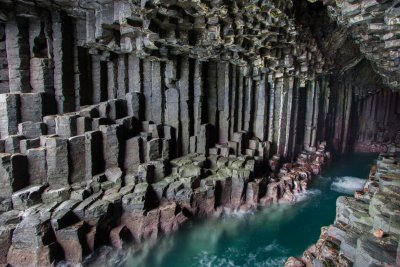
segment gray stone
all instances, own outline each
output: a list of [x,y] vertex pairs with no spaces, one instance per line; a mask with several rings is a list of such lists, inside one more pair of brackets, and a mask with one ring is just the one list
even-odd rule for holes
[[120,168],[116,167],[112,168],[110,168],[106,170],[105,174],[108,180],[109,181],[113,183],[120,184],[122,183],[122,176],[123,174]]
[[15,192],[23,188],[28,185],[27,162],[26,156],[19,154],[13,154],[12,156],[9,154],[0,154],[0,198],[10,198],[13,192]]
[[143,154],[142,147],[143,149],[142,140],[140,137],[133,137],[127,140],[126,141],[125,151],[124,164],[124,168],[126,172],[132,172],[136,170],[139,164],[143,162]]
[[47,177],[47,182],[51,185],[69,185],[68,179],[69,175],[68,156],[68,144],[67,140],[56,137],[57,138],[46,138],[46,147]]
[[70,114],[58,115],[55,120],[56,126],[55,128],[56,134],[63,138],[68,138],[77,135],[77,123],[78,115],[74,114]]
[[29,184],[42,184],[46,182],[47,180],[47,176],[46,155],[46,148],[42,147],[38,147],[40,148],[36,148],[28,149],[26,153],[28,162],[28,164]]
[[69,179],[70,183],[81,182],[85,180],[86,174],[86,169],[85,146],[85,135],[80,135],[78,136],[72,137],[68,139],[68,155],[69,175]]
[[105,169],[116,167],[119,167],[122,160],[121,151],[122,153],[121,147],[122,139],[121,134],[121,129],[119,125],[101,125],[99,129],[102,133],[103,139],[103,153],[105,164]]
[[70,198],[70,190],[71,190],[69,186],[65,186],[63,187],[50,187],[45,189],[41,196],[43,203],[49,204],[54,202],[59,203],[66,201]]
[[18,127],[18,131],[20,135],[24,136],[29,139],[31,139],[39,137],[40,135],[44,135],[47,134],[47,127],[45,123],[39,122],[33,122],[27,121],[29,122],[24,122],[19,124]]
[[34,148],[36,148],[40,147],[40,138],[36,138],[34,139],[26,139],[20,140],[20,152],[23,154],[27,154],[27,150]]
[[13,193],[12,198],[13,205],[14,209],[19,210],[24,210],[32,206],[41,202],[41,195],[45,188],[45,186],[43,185],[32,185]]

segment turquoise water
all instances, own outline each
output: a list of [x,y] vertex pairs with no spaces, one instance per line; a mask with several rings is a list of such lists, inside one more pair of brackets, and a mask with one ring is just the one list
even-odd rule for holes
[[[363,181],[351,177],[366,178],[370,168],[377,156],[376,154],[350,154],[339,159],[324,168],[322,176],[315,178],[308,193],[301,195],[301,201],[293,205],[282,205],[263,209],[255,213],[237,214],[220,219],[214,219],[192,223],[173,235],[159,239],[155,245],[149,245],[138,253],[128,258],[123,266],[130,267],[164,267],[215,266],[282,266],[288,256],[300,256],[307,247],[316,242],[320,233],[320,228],[333,222],[335,214],[335,202],[337,197],[347,189],[351,191],[358,187],[363,185]],[[331,190],[332,182],[334,184],[339,192]]]

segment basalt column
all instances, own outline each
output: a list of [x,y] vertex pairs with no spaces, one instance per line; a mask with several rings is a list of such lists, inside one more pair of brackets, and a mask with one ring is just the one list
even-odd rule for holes
[[[133,1],[129,0],[85,1],[14,1],[0,0],[0,170],[1,174],[0,221],[0,264],[48,266],[63,260],[79,265],[87,255],[104,245],[111,245],[120,250],[128,239],[139,245],[144,240],[173,232],[188,220],[239,210],[253,209],[260,205],[296,201],[296,193],[306,189],[312,173],[319,173],[328,149],[338,153],[353,151],[400,151],[400,101],[396,70],[400,62],[388,58],[397,57],[396,22],[393,18],[399,8],[388,3],[345,1],[340,8],[335,1],[322,1],[330,7],[308,1]],[[371,20],[371,26],[359,27]]]

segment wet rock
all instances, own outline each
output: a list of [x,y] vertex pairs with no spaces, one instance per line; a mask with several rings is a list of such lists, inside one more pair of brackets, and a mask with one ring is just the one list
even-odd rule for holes
[[86,233],[87,233],[87,228],[84,222],[80,222],[75,224],[61,229],[56,231],[55,234],[58,242],[61,246],[63,250],[64,254],[65,260],[73,264],[78,264],[82,262],[84,256],[87,252],[87,248],[83,245],[86,243],[82,242]]
[[302,261],[298,259],[293,257],[288,257],[290,258],[286,261],[285,266],[286,267],[302,267],[306,266]]
[[111,230],[110,233],[110,237],[111,243],[113,247],[119,250],[123,248],[124,243],[128,243],[133,240],[130,232],[128,228],[124,225],[119,225]]

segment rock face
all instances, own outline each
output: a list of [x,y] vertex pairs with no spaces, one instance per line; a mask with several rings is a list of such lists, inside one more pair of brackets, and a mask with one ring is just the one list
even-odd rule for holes
[[[386,1],[367,1],[369,6],[355,1],[322,1],[329,7],[298,1],[151,1],[147,0],[49,1],[0,0],[0,221],[0,264],[49,266],[63,259],[78,265],[84,256],[106,243],[121,248],[128,241],[136,243],[175,231],[187,220],[275,203],[296,201],[296,192],[305,191],[312,174],[318,174],[325,157],[330,157],[325,151],[326,144],[339,153],[351,150],[398,151],[400,146],[400,98],[398,92],[389,92],[386,87],[397,88],[392,76],[398,66],[396,50],[397,20],[385,20],[365,30],[365,21],[356,14],[373,14],[378,19],[394,16],[397,7]],[[321,16],[341,9],[345,16],[358,18],[351,30],[359,43],[378,44],[372,47],[348,45],[347,24],[335,27]],[[382,53],[375,54],[383,45],[376,38],[390,40]],[[311,24],[303,15],[322,22]],[[320,33],[326,24],[328,31]]]
[[[161,158],[138,165],[137,171],[124,173],[119,167],[109,168],[87,180],[83,175],[80,181],[68,184],[52,183],[32,185],[16,191],[11,196],[12,206],[0,214],[1,228],[1,263],[13,266],[49,266],[63,260],[71,264],[79,264],[87,254],[107,243],[120,250],[126,242],[133,242],[139,246],[145,239],[154,239],[160,235],[175,232],[185,221],[195,218],[217,216],[237,210],[247,210],[278,203],[296,201],[296,194],[305,190],[313,175],[318,173],[329,153],[325,153],[325,144],[321,144],[315,152],[304,152],[299,155],[296,163],[284,164],[280,170],[267,177],[258,177],[257,174],[266,164],[261,157],[249,156],[241,153],[225,155],[227,147],[219,146],[208,150],[219,152],[209,155],[194,153],[174,159],[166,163]],[[252,144],[251,140],[244,139],[244,144]],[[245,151],[253,150],[250,145]],[[164,171],[170,168],[169,175]]]
[[378,159],[377,165],[372,167],[370,174],[363,191],[356,192],[353,198],[342,196],[337,199],[336,208],[336,216],[334,224],[322,228],[320,238],[317,243],[305,251],[301,259],[290,258],[284,266],[323,266],[327,264],[334,266],[396,266],[400,265],[399,244],[399,238],[400,230],[399,225],[400,163],[400,157],[393,154],[381,154]]

